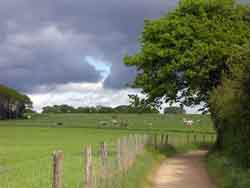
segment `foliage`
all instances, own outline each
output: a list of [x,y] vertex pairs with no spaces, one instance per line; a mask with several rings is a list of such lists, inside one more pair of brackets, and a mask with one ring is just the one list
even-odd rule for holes
[[129,95],[130,103],[130,111],[137,113],[159,113],[159,111],[153,106],[149,103],[148,103],[146,99],[140,99],[138,95]]
[[[108,188],[147,188],[151,187],[150,183],[147,176],[159,161],[162,161],[165,157],[163,154],[156,151],[146,151],[145,153],[140,156],[139,156],[134,165],[125,175],[119,176],[114,177],[114,181],[113,184],[108,186]],[[120,185],[116,185],[115,181],[120,183]]]
[[68,105],[64,104],[62,105],[47,106],[43,107],[43,113],[70,113],[75,111],[76,110],[72,107]]
[[249,141],[250,133],[250,67],[250,49],[242,49],[241,53],[235,54],[230,61],[234,61],[239,64],[232,66],[230,70],[230,74],[225,75],[221,86],[217,87],[213,92],[210,100],[212,116],[214,121],[220,137],[220,145],[223,149],[227,151],[230,156],[238,160],[242,166],[250,168],[250,139]]
[[207,159],[207,165],[208,171],[210,175],[214,180],[218,188],[249,188],[250,186],[250,171],[242,168],[239,168],[237,164],[229,158],[222,153],[211,153]]
[[182,107],[170,106],[172,107],[167,107],[164,109],[164,113],[167,114],[185,114],[186,113],[185,109],[182,108]]
[[81,107],[75,108],[69,105],[64,104],[62,105],[47,106],[43,107],[43,113],[158,113],[160,112],[156,109],[147,105],[146,107],[142,106],[135,106],[123,105],[112,108],[112,107],[105,106],[87,107]]
[[250,67],[249,56],[250,42],[250,6],[245,4],[239,4],[234,0],[182,0],[176,9],[160,19],[151,21],[146,20],[144,30],[140,39],[141,47],[140,51],[134,55],[125,57],[124,62],[130,66],[136,66],[138,73],[134,85],[136,87],[142,88],[144,93],[146,93],[149,100],[155,103],[163,99],[167,102],[179,102],[186,105],[194,105],[204,102],[211,113],[218,135],[216,145],[217,149],[226,150],[228,154],[238,160],[243,167],[250,167],[250,142],[249,138],[250,134],[250,95],[249,97],[250,89]]
[[24,111],[25,114],[36,114],[37,112],[35,110],[28,108],[27,107]]
[[133,87],[138,87],[142,89],[151,102],[158,103],[162,98],[166,101],[180,102],[187,105],[198,104],[201,102],[207,103],[212,89],[220,84],[222,72],[228,71],[229,63],[236,63],[231,61],[227,61],[238,46],[245,46],[249,49],[250,37],[250,8],[246,5],[239,5],[233,0],[182,0],[174,11],[171,12],[159,19],[155,20],[145,20],[144,30],[139,40],[141,45],[140,51],[136,54],[131,56],[126,56],[124,59],[125,64],[129,66],[136,66],[138,73]]
[[24,101],[28,100],[27,101],[29,100],[27,96],[19,93],[15,90],[7,87],[3,85],[0,85],[0,93],[2,97],[10,98],[14,100]]
[[9,88],[3,85],[0,85],[0,119],[9,119],[18,118],[22,117],[25,110],[26,109],[31,109],[32,107],[32,102],[29,97],[16,91],[16,90]]

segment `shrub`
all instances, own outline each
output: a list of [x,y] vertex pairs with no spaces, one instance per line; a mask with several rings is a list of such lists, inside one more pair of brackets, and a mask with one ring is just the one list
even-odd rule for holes
[[[217,87],[212,93],[210,99],[210,106],[212,114],[213,119],[217,130],[220,144],[219,142],[220,149],[222,149],[233,158],[238,161],[241,166],[250,168],[250,138],[249,140],[250,132],[250,53],[247,49],[242,49],[242,52],[240,54],[236,54],[229,60],[232,61],[239,62],[230,68],[229,74],[225,75],[220,86]],[[243,59],[242,53],[247,56]]]

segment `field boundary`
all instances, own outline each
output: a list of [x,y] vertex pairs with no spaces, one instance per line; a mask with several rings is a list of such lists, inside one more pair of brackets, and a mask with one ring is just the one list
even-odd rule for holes
[[[181,142],[176,143],[177,138],[176,140],[175,136],[167,134],[131,134],[118,139],[115,144],[111,145],[105,142],[100,143],[98,152],[94,152],[93,148],[90,144],[84,148],[82,154],[82,158],[84,162],[82,169],[83,173],[80,187],[87,188],[100,188],[123,187],[125,182],[123,182],[124,177],[128,176],[129,171],[135,164],[138,156],[143,154],[147,149],[154,150],[160,150],[170,145],[181,144],[185,145],[188,144],[193,144],[210,143],[214,141],[215,137],[210,135],[204,134],[202,136],[194,134],[192,135],[187,134],[185,139]],[[53,155],[53,159],[52,163],[53,169],[53,177],[52,188],[63,188],[63,165],[64,155],[63,151],[55,151]]]

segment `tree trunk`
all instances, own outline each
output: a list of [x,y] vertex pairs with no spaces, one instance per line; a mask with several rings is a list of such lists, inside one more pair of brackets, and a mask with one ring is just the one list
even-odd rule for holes
[[216,129],[217,133],[217,137],[214,147],[215,150],[222,150],[223,148],[223,138],[224,140],[223,136],[224,132],[223,134],[223,129],[219,127]]

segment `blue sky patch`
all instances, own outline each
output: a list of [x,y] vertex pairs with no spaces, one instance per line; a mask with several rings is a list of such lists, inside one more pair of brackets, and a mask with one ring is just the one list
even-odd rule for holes
[[96,70],[96,71],[101,72],[101,74],[103,78],[107,78],[110,75],[111,71],[111,64],[107,64],[109,63],[103,61],[91,56],[86,56],[85,59],[89,65],[93,66]]

